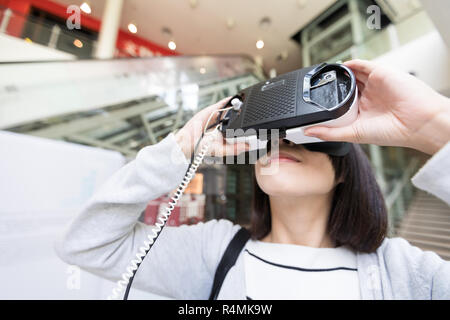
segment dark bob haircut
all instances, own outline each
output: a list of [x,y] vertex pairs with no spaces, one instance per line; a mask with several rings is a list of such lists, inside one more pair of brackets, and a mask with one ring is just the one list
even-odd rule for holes
[[[329,156],[335,172],[335,181],[342,180],[335,188],[327,227],[327,231],[331,239],[338,246],[346,245],[358,252],[370,253],[376,251],[386,236],[388,219],[384,198],[374,176],[369,160],[359,145],[351,144],[349,153],[341,157]],[[261,190],[253,173],[254,187],[251,217],[251,229],[252,239],[259,240],[265,237],[271,231],[271,215],[268,195]]]

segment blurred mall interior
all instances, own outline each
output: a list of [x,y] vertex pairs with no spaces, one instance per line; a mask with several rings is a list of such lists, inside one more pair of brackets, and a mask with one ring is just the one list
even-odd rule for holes
[[[54,253],[53,242],[96,190],[108,177],[133,158],[141,148],[156,143],[185,124],[197,111],[260,81],[297,69],[324,62],[341,62],[355,58],[374,60],[413,74],[444,95],[450,96],[450,30],[448,26],[449,0],[230,0],[226,1],[214,0],[0,0],[0,146],[1,150],[0,259],[2,288],[0,299],[99,299],[106,296],[113,284],[62,262]],[[429,157],[411,149],[364,145],[385,197],[389,215],[389,235],[403,237],[420,248],[432,250],[450,261],[450,209],[444,202],[413,187],[409,179]],[[252,193],[253,173],[251,165],[203,164],[170,219],[168,225],[175,226],[222,218],[244,225],[249,223],[249,205]],[[150,201],[140,220],[151,225],[168,199],[164,196]],[[369,28],[369,7],[375,5],[381,10],[380,28]],[[81,287],[70,279],[81,275]],[[157,297],[141,292],[141,298]]]

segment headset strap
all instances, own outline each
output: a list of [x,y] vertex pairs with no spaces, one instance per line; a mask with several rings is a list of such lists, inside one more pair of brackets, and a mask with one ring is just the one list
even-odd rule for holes
[[240,253],[249,239],[250,237],[250,233],[247,229],[242,227],[234,236],[230,242],[216,270],[213,285],[209,299],[210,300],[216,300],[222,286],[222,284],[228,272],[234,265]]

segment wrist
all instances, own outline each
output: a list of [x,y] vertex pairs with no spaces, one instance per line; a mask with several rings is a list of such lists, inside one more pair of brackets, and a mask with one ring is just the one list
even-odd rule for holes
[[176,141],[178,145],[187,159],[190,160],[193,148],[191,139],[189,137],[183,129],[184,128],[180,128],[174,135]]
[[426,123],[413,135],[412,140],[411,147],[427,154],[433,155],[446,145],[450,139],[450,99],[449,99],[440,95],[436,105],[437,106],[436,110]]

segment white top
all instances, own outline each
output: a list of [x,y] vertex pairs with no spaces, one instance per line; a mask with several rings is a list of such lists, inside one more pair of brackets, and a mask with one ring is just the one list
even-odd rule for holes
[[276,299],[360,299],[360,292],[357,268],[356,253],[347,247],[329,248],[315,248],[297,245],[285,244],[278,244],[249,240],[244,249],[246,289],[247,299],[269,300]]

